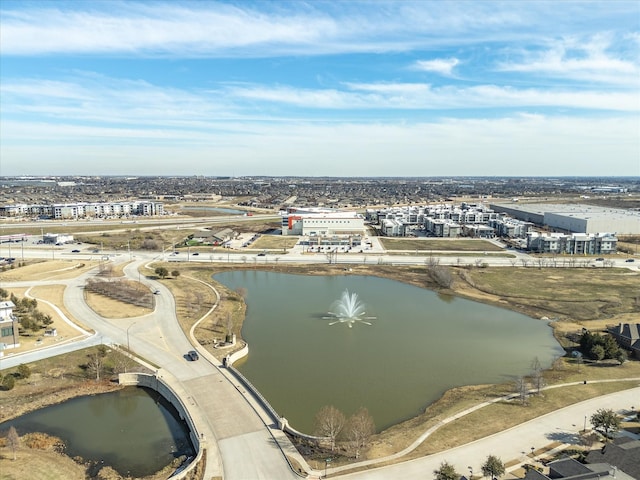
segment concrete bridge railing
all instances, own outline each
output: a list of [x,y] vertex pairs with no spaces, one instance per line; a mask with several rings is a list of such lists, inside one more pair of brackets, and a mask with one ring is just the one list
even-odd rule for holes
[[197,427],[187,407],[180,397],[164,379],[157,375],[133,372],[119,374],[119,384],[123,385],[145,387],[153,390],[157,392],[170,403],[175,407],[181,419],[185,421],[189,428],[191,441],[198,454],[185,469],[181,469],[168,478],[171,480],[179,480],[185,477],[199,462],[203,456],[204,446],[202,435],[198,433]]

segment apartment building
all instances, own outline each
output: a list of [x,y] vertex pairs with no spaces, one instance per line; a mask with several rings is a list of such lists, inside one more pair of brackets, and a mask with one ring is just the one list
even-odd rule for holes
[[615,253],[617,248],[617,238],[614,234],[608,233],[584,234],[566,234],[554,232],[550,233],[527,232],[527,249],[534,252],[543,253],[547,253],[587,255],[606,254]]
[[132,202],[85,202],[43,205],[33,205],[21,204],[0,206],[0,216],[11,217],[42,217],[60,220],[69,220],[83,218],[94,218],[125,217],[133,215],[144,216],[164,215],[163,203],[154,201],[134,201]]

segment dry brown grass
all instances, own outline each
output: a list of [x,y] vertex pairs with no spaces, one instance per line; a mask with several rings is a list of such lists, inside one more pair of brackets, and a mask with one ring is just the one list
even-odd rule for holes
[[480,239],[455,239],[419,238],[398,238],[380,237],[380,241],[386,250],[408,250],[424,252],[427,251],[473,251],[502,252],[504,249],[491,242]]
[[[637,385],[622,382],[618,383],[598,384],[550,390],[541,397],[533,399],[530,406],[525,407],[512,403],[501,403],[484,408],[478,412],[449,424],[445,430],[440,431],[408,457],[414,458],[465,443],[578,401]],[[446,392],[440,400],[426,409],[425,413],[391,428],[375,436],[366,454],[365,458],[376,458],[398,452],[409,445],[425,431],[443,419],[476,404],[511,393],[511,385],[461,387]],[[585,378],[592,380],[634,377],[640,377],[640,362],[630,361],[619,367],[596,365],[579,365],[563,358],[554,369],[546,373],[547,384],[580,381]],[[536,269],[521,269],[515,288],[526,288],[536,292],[540,295],[553,292],[557,300],[574,296],[572,284],[563,289],[562,283],[551,286],[545,284],[549,276],[565,276],[573,274],[564,270],[547,270],[540,275]],[[400,268],[381,265],[365,266],[354,266],[349,274],[360,275],[377,275],[424,287],[432,286],[423,266]],[[628,276],[620,276],[614,271],[584,271],[576,272],[576,281],[586,280],[580,275],[603,274],[598,283],[605,297],[609,288],[616,293],[622,284],[627,288],[634,286],[634,279]],[[500,295],[473,288],[457,279],[452,292],[505,307],[516,307],[512,302],[506,304]],[[327,264],[308,266],[285,265],[274,267],[279,271],[296,274],[345,275],[342,267]],[[188,274],[212,284],[211,276],[214,272],[231,268],[223,265],[197,267],[190,265]],[[219,314],[223,318],[228,309],[234,310],[237,299],[234,292],[225,292],[226,287],[216,284],[223,297]],[[559,334],[581,329],[585,321],[568,319],[552,324]],[[635,313],[627,311],[613,316],[585,323],[591,328],[625,318],[633,318]],[[526,305],[527,313],[539,317],[545,314],[547,310],[536,310],[535,306]],[[579,302],[598,302],[599,298],[582,297]],[[508,280],[496,283],[500,288],[510,292],[504,285],[511,285]],[[473,275],[482,275],[486,269],[473,269]],[[633,302],[623,304],[623,308],[635,309]],[[346,461],[335,457],[334,466]],[[497,277],[506,269],[499,269],[492,274]],[[483,428],[470,428],[477,423],[484,424]],[[203,330],[199,328],[196,332],[197,337]]]
[[29,281],[64,279],[73,278],[95,267],[99,263],[95,261],[61,260],[53,260],[34,263],[30,263],[23,267],[17,267],[0,273],[0,280],[4,282]]
[[146,315],[153,312],[153,309],[138,306],[123,302],[119,300],[111,298],[91,292],[85,290],[84,294],[87,305],[99,315],[106,318],[112,319],[131,318]]
[[255,241],[251,246],[252,249],[263,250],[274,250],[280,253],[287,249],[293,248],[298,243],[298,237],[274,235],[263,235]]
[[[20,347],[11,350],[11,353],[20,353],[38,348],[46,347],[68,339],[77,337],[81,334],[61,318],[55,310],[41,300],[38,304],[38,308],[42,313],[50,315],[54,322],[47,328],[56,328],[57,332],[57,337],[52,337],[44,336],[44,329],[37,332],[25,332],[29,335],[20,335]],[[86,330],[88,330],[74,318],[69,313],[63,306],[63,295],[66,287],[63,285],[46,285],[31,288],[30,293],[32,297],[50,302],[58,307],[71,320]],[[19,298],[23,298],[28,288],[8,288],[7,291],[14,294]]]
[[0,463],[0,477],[3,480],[22,480],[26,479],[33,480],[86,480],[85,471],[84,467],[78,464],[68,457],[52,450],[33,450],[26,447],[19,448],[16,452],[16,460],[13,462],[13,453],[6,447],[1,450]]
[[[632,319],[636,315],[634,302],[625,302],[620,293],[620,286],[625,292],[635,285],[636,277],[621,274],[613,269],[600,269],[596,271],[584,269],[543,269],[541,273],[536,269],[520,269],[515,279],[509,277],[511,269],[475,269],[471,271],[472,279],[480,283],[482,288],[475,288],[460,279],[456,280],[451,293],[523,311],[537,317],[548,314],[548,309],[539,307],[538,302],[529,303],[512,301],[530,296],[554,295],[554,302],[572,301],[574,305],[585,304],[577,311],[596,311],[596,318],[588,321],[578,318],[567,318],[553,324],[559,336],[587,324],[591,327],[612,323],[621,319]],[[464,443],[561,407],[587,398],[636,385],[621,383],[591,384],[546,391],[540,398],[533,398],[529,407],[508,403],[501,403],[487,407],[472,415],[451,423],[444,430],[440,430],[409,457],[417,457],[457,444]],[[445,393],[440,401],[428,407],[423,414],[393,427],[375,436],[365,457],[376,458],[402,450],[427,429],[441,420],[468,407],[510,392],[511,385],[460,387]],[[212,284],[211,274],[231,267],[221,265],[165,264],[169,270],[180,269],[181,276],[163,280],[175,296],[180,324],[185,332],[206,313],[216,299],[208,287],[190,277]],[[640,377],[640,362],[631,361],[620,367],[575,364],[568,360],[563,360],[553,369],[545,374],[548,385],[585,379]],[[216,284],[222,298],[218,309],[196,331],[197,339],[206,344],[214,338],[221,338],[226,331],[226,319],[231,315],[233,332],[239,336],[244,313],[244,304],[236,293]],[[423,287],[434,288],[423,267],[400,267],[357,265],[348,274],[382,276]],[[303,266],[288,265],[270,266],[278,271],[306,275],[345,275],[342,267],[327,264]],[[574,282],[595,280],[599,294],[595,299],[585,295],[578,298],[574,295]],[[615,313],[611,309],[601,308],[602,296],[608,297],[610,293],[616,296]],[[256,267],[233,265],[235,269]],[[145,275],[154,276],[152,271],[142,271]],[[227,354],[211,348],[214,354]],[[588,302],[596,302],[592,308]]]

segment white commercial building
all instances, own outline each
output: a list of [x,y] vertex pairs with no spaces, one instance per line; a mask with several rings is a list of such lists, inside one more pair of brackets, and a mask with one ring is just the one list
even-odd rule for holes
[[496,204],[491,206],[496,212],[505,213],[518,219],[546,226],[561,231],[575,233],[585,233],[614,232],[619,235],[634,234],[640,234],[640,212],[636,211],[580,204]]
[[329,209],[304,209],[290,208],[282,217],[282,235],[324,236],[341,235],[359,235],[363,234],[365,230],[364,223],[364,217],[356,212],[348,211],[340,211]]

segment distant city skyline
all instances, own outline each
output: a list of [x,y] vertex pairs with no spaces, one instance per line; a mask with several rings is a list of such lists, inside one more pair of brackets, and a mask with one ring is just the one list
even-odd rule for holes
[[254,176],[640,176],[640,4],[636,1],[522,1],[514,2],[470,1],[234,1],[154,2],[132,1],[1,1],[0,14],[0,175],[157,175]]

